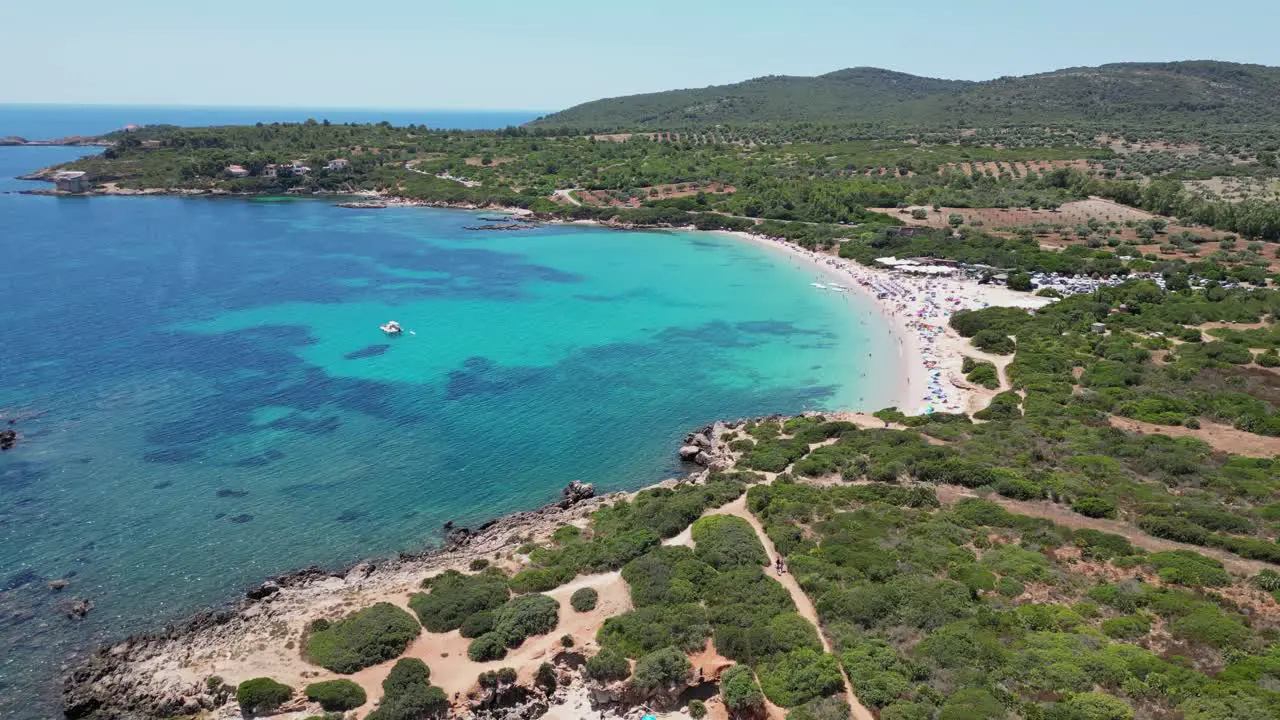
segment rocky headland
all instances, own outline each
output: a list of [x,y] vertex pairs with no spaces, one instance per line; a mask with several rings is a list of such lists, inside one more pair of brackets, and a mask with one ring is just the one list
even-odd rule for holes
[[[370,603],[402,599],[421,587],[423,579],[450,569],[465,571],[473,561],[509,562],[518,547],[531,542],[545,542],[556,529],[567,524],[585,527],[594,511],[635,494],[620,492],[597,496],[592,485],[573,480],[562,491],[560,500],[535,510],[511,514],[470,529],[446,524],[441,546],[388,559],[361,561],[343,569],[307,568],[270,578],[225,607],[208,610],[152,633],[137,635],[99,648],[65,676],[62,690],[64,712],[68,718],[137,720],[198,714],[211,719],[242,717],[232,692],[233,683],[254,676],[272,676],[303,683],[327,679],[333,674],[303,662],[298,642],[309,623],[317,618],[335,619]],[[635,697],[623,685],[613,688],[587,683],[582,673],[584,654],[557,646],[539,653],[535,664],[550,660],[559,676],[555,692],[538,691],[530,668],[519,666],[521,683],[496,690],[474,687],[475,670],[458,670],[468,685],[460,691],[451,687],[453,712],[476,718],[560,717],[548,711],[557,706],[573,718],[598,706],[624,709],[656,699]],[[668,479],[654,487],[704,482],[710,470],[731,467],[732,455],[720,437],[739,424],[716,423],[687,434],[679,456],[700,467],[681,478]],[[448,660],[432,661],[433,679],[449,675]],[[280,710],[316,710],[299,698]],[[578,634],[594,637],[594,627],[584,628]],[[609,577],[624,592],[620,577]],[[465,653],[457,653],[456,661],[465,662]]]

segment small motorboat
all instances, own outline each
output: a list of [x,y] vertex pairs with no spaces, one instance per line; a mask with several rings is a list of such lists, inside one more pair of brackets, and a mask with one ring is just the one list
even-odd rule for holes
[[397,321],[392,320],[379,327],[386,335],[398,335],[402,333],[403,329]]

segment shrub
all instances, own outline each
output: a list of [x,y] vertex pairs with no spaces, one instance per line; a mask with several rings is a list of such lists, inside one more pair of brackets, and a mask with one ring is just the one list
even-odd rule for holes
[[605,648],[587,660],[586,667],[586,675],[599,682],[608,682],[624,680],[632,673],[628,660],[620,653],[610,648]]
[[1009,274],[1007,281],[1007,285],[1011,290],[1028,292],[1032,290],[1033,286],[1031,276],[1025,272],[1016,272]]
[[1144,614],[1128,615],[1109,619],[1102,622],[1101,628],[1104,633],[1112,638],[1129,640],[1144,636],[1149,632],[1152,624],[1152,618]]
[[487,662],[504,658],[507,651],[507,643],[505,637],[499,632],[489,632],[474,639],[468,647],[468,658],[474,662]]
[[999,355],[1007,355],[1015,352],[1016,346],[1013,340],[1007,335],[995,330],[987,329],[979,332],[971,338],[972,344],[979,349]]
[[429,632],[445,632],[460,628],[468,617],[475,613],[500,607],[509,597],[506,579],[496,570],[469,576],[450,570],[423,582],[430,590],[429,594],[413,594],[408,603]]
[[1208,607],[1174,620],[1171,624],[1171,632],[1174,637],[1189,639],[1219,648],[1235,647],[1250,637],[1250,630],[1237,620],[1212,607]]
[[473,572],[478,572],[488,568],[490,563],[489,560],[482,558],[475,558],[469,562],[469,569]]
[[692,529],[696,557],[717,570],[726,570],[743,566],[761,567],[768,563],[768,558],[754,530],[746,520],[732,515],[712,515],[701,518],[694,523]]
[[696,602],[700,600],[707,585],[716,573],[714,569],[694,556],[694,552],[690,548],[682,546],[662,546],[628,563],[622,570],[623,577],[629,586],[633,604],[637,607],[659,604],[678,604]]
[[766,696],[777,705],[784,707],[793,707],[814,699],[830,695],[842,689],[843,681],[837,661],[834,657],[809,648],[802,648],[775,658],[763,664],[760,670],[761,687]]
[[399,656],[420,632],[419,623],[412,615],[391,603],[381,602],[334,623],[325,629],[311,632],[306,643],[306,656],[310,661],[335,672],[347,674]]
[[996,389],[1000,387],[1000,383],[996,367],[990,363],[981,363],[976,366],[966,376],[967,380],[988,389]]
[[1280,573],[1270,569],[1264,569],[1251,579],[1252,584],[1264,591],[1269,592],[1274,592],[1280,589]]
[[308,699],[319,703],[325,711],[343,711],[355,709],[366,703],[368,697],[362,687],[348,679],[336,679],[311,684],[306,687],[305,692]]
[[1163,582],[1199,587],[1200,586],[1219,587],[1231,584],[1231,578],[1219,561],[1189,550],[1176,550],[1164,552],[1154,553],[1148,556],[1146,562],[1155,569]]
[[750,668],[744,665],[734,665],[723,672],[720,679],[720,687],[721,695],[725,705],[731,712],[745,714],[764,708],[764,696]]
[[948,698],[937,717],[940,720],[995,720],[1007,717],[1006,708],[986,690],[973,688],[967,688],[956,691]]
[[886,707],[881,711],[880,720],[930,720],[933,716],[933,710],[930,706],[914,703],[899,702]]
[[573,609],[579,612],[588,612],[596,608],[598,600],[598,592],[592,588],[587,587],[576,590],[570,597],[570,604]]
[[702,700],[695,699],[688,702],[688,710],[690,717],[694,720],[700,720],[707,716],[707,710],[705,705]]
[[1131,720],[1135,717],[1133,709],[1121,699],[1103,693],[1093,692],[1087,692],[1074,695],[1056,706],[1047,715],[1048,720]]
[[811,701],[790,711],[787,716],[787,720],[847,720],[852,717],[849,706],[842,697],[827,697]]
[[241,682],[236,688],[236,701],[246,713],[251,714],[269,713],[290,700],[293,694],[293,689],[270,678],[260,677]]
[[535,676],[535,684],[549,694],[554,692],[558,684],[556,674],[553,666],[547,662],[543,662],[539,666]]
[[638,688],[647,691],[680,686],[686,682],[691,666],[683,652],[673,647],[666,647],[646,655],[638,660],[633,673],[632,684]]
[[1112,499],[1096,496],[1082,496],[1074,499],[1071,505],[1072,510],[1087,517],[1100,518],[1114,518],[1116,513],[1116,504]]
[[449,710],[448,699],[442,688],[430,685],[428,668],[421,660],[414,658],[401,658],[394,666],[382,685],[384,693],[376,709],[367,716],[365,720],[423,720],[429,718],[443,718]]
[[559,602],[547,595],[535,595],[517,596],[495,612],[495,632],[503,637],[508,647],[518,647],[526,638],[551,632],[558,625]]
[[430,678],[430,668],[419,658],[401,658],[396,663],[382,683],[383,690],[385,695],[393,695],[402,694],[416,686],[429,684]]
[[565,648],[570,648],[575,646],[575,640],[571,634],[565,634],[560,638],[560,642],[561,646]]
[[486,610],[474,613],[466,618],[459,630],[462,637],[467,638],[476,638],[491,631],[495,628],[495,612]]
[[698,603],[675,605],[658,605],[638,608],[623,614],[606,619],[597,634],[597,639],[601,647],[611,647],[626,656],[636,658],[666,646],[672,646],[688,651],[693,651],[703,648],[711,632],[706,610]]

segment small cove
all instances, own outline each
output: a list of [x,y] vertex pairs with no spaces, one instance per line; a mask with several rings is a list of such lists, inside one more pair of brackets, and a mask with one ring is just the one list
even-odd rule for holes
[[[18,413],[22,444],[0,457],[0,599],[1,697],[53,699],[51,681],[69,652],[227,601],[268,575],[311,564],[336,565],[429,544],[445,521],[466,524],[549,502],[571,478],[596,483],[601,490],[632,489],[680,472],[673,450],[685,431],[718,418],[822,408],[878,408],[894,383],[888,329],[866,299],[812,288],[813,271],[747,243],[714,234],[612,231],[579,225],[505,233],[467,231],[479,213],[418,209],[349,212],[320,199],[279,202],[167,198],[60,198],[0,195],[9,231],[0,237],[1,368],[0,407]],[[60,148],[19,148],[0,152],[0,176],[10,177],[77,151]],[[71,597],[90,597],[97,605],[79,624],[63,618],[57,606]],[[387,339],[377,326],[393,318],[415,333]],[[54,595],[44,582],[69,577],[70,587]],[[0,699],[0,716],[23,711]],[[31,185],[5,180],[5,191]]]

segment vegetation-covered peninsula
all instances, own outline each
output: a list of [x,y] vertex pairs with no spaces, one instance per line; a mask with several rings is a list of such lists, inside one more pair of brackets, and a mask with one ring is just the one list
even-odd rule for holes
[[[948,330],[965,339],[964,379],[990,393],[973,413],[839,413],[721,423],[689,436],[681,453],[708,467],[631,496],[588,498],[574,490],[560,506],[455,535],[442,552],[334,573],[301,572],[257,588],[234,609],[163,636],[115,644],[70,676],[66,712],[74,717],[349,711],[373,718],[589,716],[600,709],[648,707],[697,717],[916,720],[1280,720],[1280,355],[1275,320],[1280,307],[1280,137],[1271,103],[1278,70],[1214,62],[1106,66],[980,83],[956,83],[864,70],[590,103],[522,127],[484,133],[324,122],[193,129],[154,127],[110,134],[106,152],[59,168],[83,171],[98,191],[272,194],[364,194],[369,202],[404,201],[527,211],[540,218],[755,232],[870,266],[886,255],[981,270],[982,279],[1044,296],[1038,310],[994,307],[950,314]],[[1068,293],[1035,284],[1046,276],[1085,281]]]

